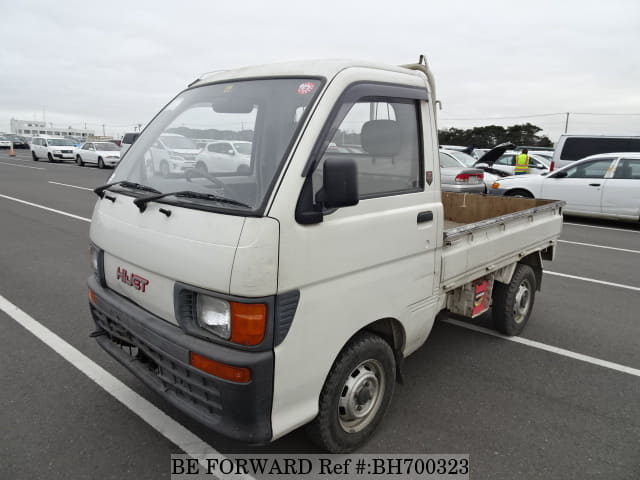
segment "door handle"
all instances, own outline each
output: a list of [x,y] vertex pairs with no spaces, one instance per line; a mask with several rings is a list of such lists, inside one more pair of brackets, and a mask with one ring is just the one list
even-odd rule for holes
[[589,186],[598,187],[602,185],[599,183],[590,183]]
[[433,212],[431,211],[426,211],[418,213],[417,218],[417,223],[420,223],[429,222],[433,220]]

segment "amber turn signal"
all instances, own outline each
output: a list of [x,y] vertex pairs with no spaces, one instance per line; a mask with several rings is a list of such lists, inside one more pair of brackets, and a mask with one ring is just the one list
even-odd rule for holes
[[95,304],[96,302],[96,295],[93,291],[89,289],[88,292],[88,296],[91,303]]
[[252,346],[261,343],[265,336],[267,316],[267,308],[266,304],[253,304],[230,302],[231,318],[231,341],[243,345]]
[[227,380],[240,383],[248,383],[251,379],[251,369],[244,367],[237,367],[218,362],[193,352],[190,352],[190,357],[189,362],[191,366],[214,376]]

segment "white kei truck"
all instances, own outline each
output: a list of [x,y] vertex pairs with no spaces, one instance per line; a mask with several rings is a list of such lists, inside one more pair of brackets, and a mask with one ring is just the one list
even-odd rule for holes
[[[507,335],[518,335],[529,318],[542,275],[542,259],[552,260],[562,225],[562,202],[440,192],[434,79],[422,57],[418,64],[396,66],[354,61],[304,61],[243,68],[204,75],[175,97],[149,124],[122,159],[106,185],[99,187],[90,230],[92,274],[88,281],[90,310],[97,329],[92,333],[99,345],[173,406],[225,437],[251,444],[266,444],[304,425],[312,441],[329,452],[349,452],[362,446],[372,435],[389,406],[406,357],[424,344],[439,313],[444,311],[472,318],[492,308],[495,328]],[[159,137],[167,132],[197,139],[251,141],[250,166],[237,172],[196,169],[176,152],[170,173],[155,171],[153,153]]]

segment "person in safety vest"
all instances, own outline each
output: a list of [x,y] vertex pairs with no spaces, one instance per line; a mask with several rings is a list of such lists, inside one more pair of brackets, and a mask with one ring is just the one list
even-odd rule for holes
[[529,173],[529,160],[528,149],[523,149],[521,153],[515,156],[515,167],[514,171],[515,175],[525,174]]

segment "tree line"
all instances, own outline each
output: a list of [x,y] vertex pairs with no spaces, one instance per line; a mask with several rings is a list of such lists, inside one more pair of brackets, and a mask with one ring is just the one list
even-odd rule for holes
[[472,146],[478,148],[491,148],[501,143],[508,142],[520,145],[547,147],[552,147],[553,143],[547,136],[539,134],[543,129],[530,123],[505,127],[496,125],[477,127],[469,129],[460,129],[452,127],[438,132],[440,145],[451,145]]

